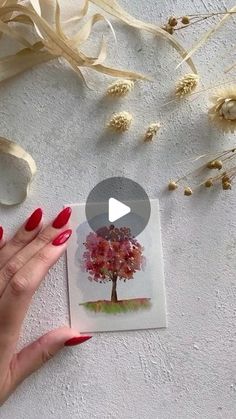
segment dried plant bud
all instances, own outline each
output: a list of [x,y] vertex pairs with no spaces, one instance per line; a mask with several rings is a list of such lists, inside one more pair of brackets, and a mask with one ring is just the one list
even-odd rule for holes
[[169,18],[168,23],[171,27],[173,27],[177,26],[178,22],[177,18],[173,16]]
[[215,167],[215,161],[211,161],[207,163],[207,168],[212,169],[216,168]]
[[168,189],[169,191],[173,191],[177,189],[178,187],[177,183],[176,182],[171,180],[168,185]]
[[214,163],[214,168],[220,170],[222,169],[223,165],[222,161],[220,160],[215,160]]
[[226,182],[230,182],[230,178],[226,173],[222,178],[222,184]]
[[223,185],[223,190],[231,190],[232,186],[230,182],[223,182],[222,187]]
[[198,84],[199,80],[199,76],[196,74],[185,74],[176,84],[176,88],[175,93],[177,97],[181,98],[189,94],[193,91],[194,91]]
[[187,196],[191,196],[193,193],[192,189],[190,187],[186,187],[184,190],[184,195]]
[[207,168],[212,169],[216,169],[221,170],[223,166],[223,164],[221,160],[215,160],[207,163]]
[[120,97],[128,95],[133,89],[134,87],[134,82],[131,80],[130,80],[121,79],[116,81],[109,86],[107,90],[107,95],[112,96],[116,96]]
[[132,115],[128,112],[124,111],[123,112],[117,113],[114,114],[108,124],[108,127],[118,132],[124,132],[128,130],[129,130],[130,127],[133,119]]
[[233,121],[236,120],[236,100],[226,99],[224,103],[221,108],[220,113],[224,118],[224,119]]
[[183,16],[181,21],[184,25],[188,25],[190,22],[190,18],[187,16]]
[[205,187],[208,188],[212,187],[213,185],[213,180],[211,177],[209,180],[208,178],[205,182]]
[[213,106],[209,110],[209,117],[216,125],[220,129],[225,132],[229,132],[233,133],[236,129],[236,86],[232,86],[230,87],[218,90],[215,94],[211,99]]
[[152,141],[154,137],[157,133],[159,130],[161,126],[160,123],[153,123],[151,124],[150,124],[145,134],[144,141],[147,142]]

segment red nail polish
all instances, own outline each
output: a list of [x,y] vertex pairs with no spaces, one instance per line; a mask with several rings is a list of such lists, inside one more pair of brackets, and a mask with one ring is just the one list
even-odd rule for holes
[[59,246],[65,243],[70,237],[72,233],[72,230],[70,229],[68,230],[67,230],[58,235],[52,242],[53,245],[55,246]]
[[83,343],[88,340],[92,338],[93,337],[89,335],[87,336],[81,336],[75,337],[65,342],[64,346],[75,346]]
[[3,236],[3,229],[0,225],[0,242],[2,240]]
[[71,214],[72,211],[70,207],[66,207],[58,214],[52,225],[54,228],[59,229],[65,226],[68,222],[70,218]]
[[43,212],[41,208],[39,208],[35,210],[29,218],[25,226],[25,230],[29,232],[33,231],[39,224],[40,223],[42,218]]

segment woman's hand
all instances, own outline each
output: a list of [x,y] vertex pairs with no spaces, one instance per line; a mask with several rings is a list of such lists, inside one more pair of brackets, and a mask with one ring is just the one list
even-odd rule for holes
[[20,352],[16,354],[16,346],[22,324],[33,295],[50,268],[54,265],[66,249],[67,242],[72,232],[68,227],[68,223],[71,213],[71,208],[65,208],[50,225],[42,230],[42,209],[37,209],[26,222],[10,240],[5,243],[3,230],[0,226],[0,405],[5,401],[18,385],[28,376],[39,368],[62,348],[66,346],[71,346],[81,343],[90,338],[90,336],[79,336],[78,332],[66,327],[55,330],[41,337]]

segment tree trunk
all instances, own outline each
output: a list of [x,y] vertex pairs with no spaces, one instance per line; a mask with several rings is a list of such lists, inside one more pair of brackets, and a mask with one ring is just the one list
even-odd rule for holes
[[116,303],[117,301],[118,303],[117,292],[117,276],[114,276],[112,279],[112,286],[111,301]]

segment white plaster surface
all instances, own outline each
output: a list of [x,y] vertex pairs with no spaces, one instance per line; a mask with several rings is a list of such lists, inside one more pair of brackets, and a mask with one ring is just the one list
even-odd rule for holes
[[[188,199],[179,194],[170,195],[165,192],[165,185],[169,178],[180,174],[191,167],[190,162],[183,166],[176,163],[211,150],[218,150],[235,144],[234,137],[221,135],[209,125],[206,114],[208,95],[201,95],[179,106],[161,107],[170,97],[176,78],[189,70],[186,66],[176,72],[175,68],[179,60],[177,53],[165,42],[114,23],[120,46],[113,60],[111,54],[108,62],[149,73],[154,76],[154,83],[138,85],[129,99],[117,103],[104,101],[102,97],[106,85],[104,77],[91,76],[99,89],[95,92],[86,89],[69,67],[57,62],[41,66],[0,86],[0,135],[14,139],[31,152],[38,164],[38,174],[28,201],[16,208],[0,208],[0,222],[11,233],[35,207],[43,206],[48,221],[66,202],[83,202],[96,182],[113,175],[126,176],[134,179],[144,186],[151,197],[160,199],[169,327],[165,330],[100,334],[80,347],[65,350],[40,371],[25,382],[1,409],[0,419],[63,419],[124,419],[195,419],[236,418],[236,285],[235,281],[236,259],[236,198],[235,189],[231,192],[204,191]],[[22,332],[22,345],[55,327],[68,322],[67,288],[64,258],[52,270],[36,294]],[[224,68],[233,61],[228,53],[235,42],[235,27],[231,19],[194,57],[205,87],[222,81]],[[121,0],[123,5],[133,14],[153,22],[164,22],[168,16],[197,12],[207,12],[231,7],[235,1],[189,0],[143,1]],[[135,115],[132,131],[120,138],[103,131],[104,124],[110,113],[116,109],[129,110]],[[157,120],[162,122],[162,128],[155,143],[142,145],[140,135],[148,124]],[[203,25],[179,34],[180,40],[188,47],[200,36]],[[63,1],[64,6],[70,7],[76,3]]]

